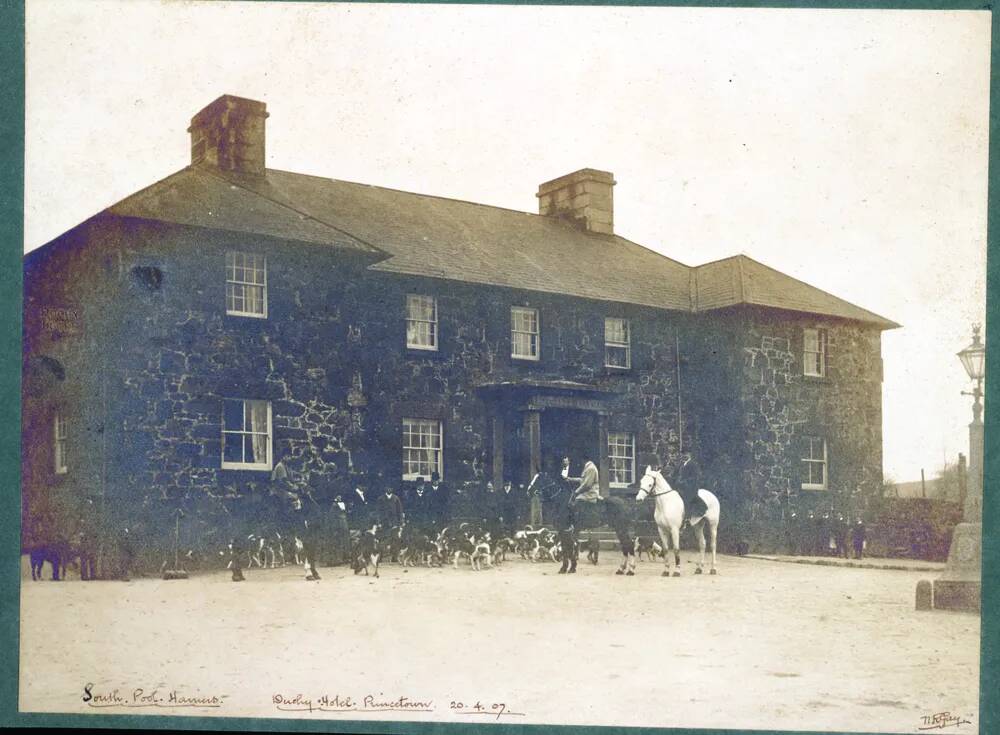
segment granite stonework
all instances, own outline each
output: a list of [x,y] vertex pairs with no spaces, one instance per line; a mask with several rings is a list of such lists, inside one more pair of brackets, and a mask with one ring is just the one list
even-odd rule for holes
[[[671,472],[682,450],[694,451],[732,518],[746,513],[771,494],[795,496],[818,507],[841,506],[853,493],[872,494],[881,484],[881,366],[879,329],[850,322],[742,307],[709,316],[370,270],[373,255],[325,246],[101,215],[26,258],[24,462],[26,544],[34,526],[71,526],[90,498],[102,505],[110,526],[145,525],[152,543],[166,542],[173,528],[167,521],[177,508],[202,519],[203,534],[219,533],[218,524],[241,525],[259,509],[259,498],[272,490],[270,472],[221,469],[223,398],[267,399],[271,402],[275,459],[283,459],[292,485],[325,500],[356,483],[401,485],[403,417],[440,419],[444,428],[444,475],[449,484],[480,483],[493,478],[494,417],[508,410],[483,398],[482,385],[573,380],[606,394],[605,430],[632,432],[636,443],[636,470],[658,460]],[[225,251],[261,253],[267,257],[267,319],[225,315]],[[440,339],[437,352],[406,349],[404,312],[408,292],[437,297]],[[537,363],[510,358],[510,306],[535,306],[540,312],[541,355]],[[829,490],[801,491],[801,437],[824,436],[829,444]],[[604,367],[604,317],[627,317],[631,324],[631,369]],[[818,326],[828,332],[828,371],[823,379],[802,376],[802,328]],[[519,418],[507,415],[505,477],[528,480]],[[52,472],[52,414],[57,409],[69,416],[67,473]]]
[[[748,459],[743,484],[753,498],[775,493],[797,497],[802,509],[846,511],[856,509],[882,490],[881,398],[882,368],[879,332],[859,326],[786,313],[779,318],[759,311],[748,311],[739,322],[743,360],[740,400],[743,407],[745,438]],[[803,490],[801,458],[807,454],[802,437],[817,436],[827,440],[828,479],[826,491]],[[825,375],[821,378],[803,374],[803,329],[818,328],[826,330],[827,354]]]
[[[62,519],[87,497],[101,498],[115,525],[142,523],[153,512],[161,526],[171,507],[197,502],[199,509],[240,516],[244,500],[270,488],[270,472],[221,469],[222,399],[228,396],[271,400],[275,457],[284,460],[293,487],[308,488],[323,499],[353,483],[371,484],[379,475],[398,487],[401,475],[401,418],[436,418],[444,422],[445,478],[450,483],[482,482],[491,475],[491,410],[476,390],[479,385],[509,381],[578,380],[611,392],[606,429],[635,432],[638,461],[674,461],[679,445],[676,351],[685,316],[646,308],[367,271],[364,256],[290,242],[240,238],[229,234],[104,217],[84,224],[55,246],[27,259],[26,362],[26,386],[39,397],[25,406],[26,517],[52,497],[46,488],[53,482],[68,486]],[[261,319],[225,315],[223,264],[228,248],[267,255],[269,317]],[[404,304],[407,293],[433,294],[438,300],[440,343],[436,353],[405,348]],[[536,363],[511,359],[508,311],[512,305],[538,307],[541,315],[541,358]],[[629,317],[632,325],[632,369],[604,368],[604,316]],[[70,418],[69,472],[59,477],[51,473],[51,409],[61,404]],[[40,317],[55,310],[70,310],[80,315],[73,333],[60,334]],[[64,378],[47,382],[35,375],[48,361],[61,367]],[[521,467],[515,479],[527,480]]]

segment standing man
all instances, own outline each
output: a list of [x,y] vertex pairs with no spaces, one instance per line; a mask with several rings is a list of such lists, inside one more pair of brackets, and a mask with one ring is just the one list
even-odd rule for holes
[[439,529],[448,523],[449,501],[447,486],[441,482],[440,476],[437,471],[431,471],[430,488],[428,491],[430,515],[434,526]]
[[406,505],[409,522],[413,529],[422,533],[427,533],[430,527],[431,511],[430,505],[431,499],[427,492],[427,488],[422,477],[407,499]]
[[347,517],[347,506],[341,494],[337,493],[334,498],[329,514],[329,539],[330,549],[327,561],[331,566],[348,562],[350,555],[350,536]]
[[500,512],[503,530],[505,534],[512,537],[514,532],[519,526],[521,514],[521,501],[523,494],[523,487],[520,492],[514,490],[511,481],[506,481],[500,496]]
[[485,530],[490,533],[491,540],[495,542],[501,536],[500,517],[501,519],[500,500],[491,481],[487,481],[483,491],[480,496],[477,502],[479,514],[482,520]]
[[866,534],[866,527],[862,518],[858,516],[853,526],[851,535],[852,539],[855,559],[862,559],[864,551]]
[[393,528],[398,528],[402,526],[404,517],[402,502],[397,494],[396,495],[391,486],[386,485],[384,494],[377,499],[375,506],[375,513],[377,522],[383,529],[387,531]]
[[363,486],[357,485],[345,501],[348,509],[348,520],[350,529],[366,530],[370,528],[371,513],[371,509],[366,490]]

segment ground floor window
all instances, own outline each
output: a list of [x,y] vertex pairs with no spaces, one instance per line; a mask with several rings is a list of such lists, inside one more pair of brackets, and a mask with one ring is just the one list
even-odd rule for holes
[[614,487],[628,487],[634,483],[635,473],[635,457],[634,434],[622,432],[609,432],[608,436],[609,484]]
[[443,479],[442,453],[443,449],[443,436],[441,421],[411,418],[403,418],[403,480],[430,479],[432,473],[436,472]]
[[802,464],[803,476],[802,489],[813,490],[827,490],[827,447],[825,438],[813,436],[808,436],[804,438]]
[[230,469],[271,470],[272,459],[271,405],[269,401],[246,399],[228,399],[224,400],[223,412],[222,453],[222,468]]
[[68,437],[66,421],[58,412],[54,417],[54,471],[58,474],[65,474],[68,470],[66,455],[67,435]]

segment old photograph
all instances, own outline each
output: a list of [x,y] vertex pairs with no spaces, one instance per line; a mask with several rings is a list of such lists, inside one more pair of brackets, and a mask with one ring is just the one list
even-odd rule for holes
[[26,6],[25,186],[21,460],[20,711],[93,716],[236,717],[322,721],[332,729],[406,722],[882,732],[981,732],[979,693],[990,11],[948,11],[30,0]]

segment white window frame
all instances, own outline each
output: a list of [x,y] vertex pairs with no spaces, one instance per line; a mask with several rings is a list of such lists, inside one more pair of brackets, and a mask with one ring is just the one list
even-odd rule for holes
[[[221,421],[222,430],[221,463],[222,469],[254,470],[259,471],[271,471],[274,451],[273,444],[272,409],[271,401],[248,398],[223,398]],[[232,462],[226,460],[226,434],[240,437],[241,446],[245,435],[266,435],[267,439],[266,461],[262,462]],[[246,429],[246,404],[249,402],[265,403],[267,407],[267,425],[266,432],[254,432]],[[240,401],[243,405],[243,425],[239,430],[227,429],[225,415],[225,401]]]
[[[421,479],[430,480],[431,475],[435,470],[438,474],[439,478],[444,479],[444,439],[443,422],[439,420],[410,417],[403,417],[402,422],[401,447],[402,451],[402,464],[403,470],[402,477],[403,481],[412,481]],[[407,457],[409,451],[423,452],[428,449],[436,450],[436,462],[429,469],[426,474],[419,472],[407,472],[408,467],[415,463]],[[437,437],[437,446],[423,446],[407,444],[407,435],[414,436],[413,432],[407,432],[407,424],[418,427],[417,436]],[[422,427],[432,427],[436,429],[435,433],[418,431]],[[416,463],[421,462],[417,458]]]
[[[628,488],[634,484],[636,475],[635,458],[635,434],[630,432],[608,432],[608,444],[607,448],[609,475],[610,479],[609,486],[616,488]],[[628,464],[623,468],[631,479],[626,482],[614,481],[616,470],[616,460],[625,460]],[[627,449],[628,454],[622,454],[615,451],[623,448]],[[621,441],[624,437],[625,441]]]
[[[804,439],[808,444],[808,456],[800,458],[804,470],[814,465],[819,465],[822,473],[822,483],[815,483],[807,481],[802,482],[801,487],[804,490],[828,490],[828,448],[826,439],[818,436],[805,436]],[[822,454],[821,458],[813,456],[817,443],[821,443]],[[807,476],[812,479],[812,472],[810,471]]]
[[[515,306],[511,306],[511,359],[534,361],[540,360],[540,314],[538,308]],[[530,344],[530,337],[534,336],[534,352],[530,354],[524,354],[517,352],[518,340],[517,335],[528,335]],[[534,330],[517,329],[517,316],[532,316]]]
[[[811,377],[826,377],[827,348],[827,333],[825,329],[813,328],[805,328],[803,332],[803,375]],[[810,350],[810,339],[815,348]]]
[[[616,317],[605,317],[605,357],[604,361],[605,367],[615,369],[626,370],[631,369],[631,354],[630,341],[631,337],[630,320],[626,318]],[[609,322],[620,322],[622,326],[625,338],[624,342],[620,341],[611,340],[609,336]],[[612,364],[609,359],[610,349],[624,350],[625,360],[625,365]]]
[[66,474],[68,470],[66,455],[67,442],[68,438],[67,423],[60,413],[56,412],[54,415],[53,426],[53,440],[54,472],[57,474]]
[[[266,256],[261,254],[236,251],[226,251],[226,315],[266,319],[268,311],[267,267]],[[246,311],[234,308],[236,289],[242,289],[242,298],[244,305],[248,301],[246,291],[251,288],[261,288],[261,312]],[[243,278],[237,278],[237,269],[241,270]],[[252,273],[252,280],[245,280],[248,272]],[[240,265],[237,264],[237,258],[241,259]]]
[[[431,351],[437,351],[439,343],[438,310],[436,297],[418,294],[407,294],[406,301],[406,345],[408,349]],[[422,325],[428,323],[431,343],[427,344],[414,343],[410,341],[410,324]],[[421,313],[413,308],[418,305],[426,306],[429,302],[432,310],[432,318],[428,319],[414,315]]]

